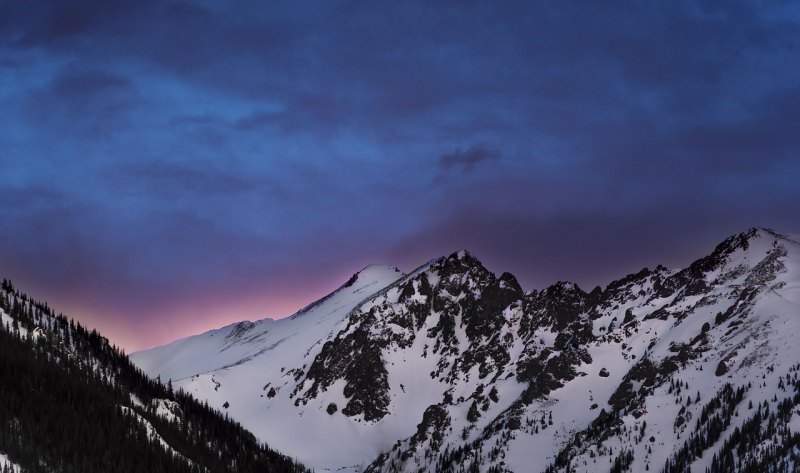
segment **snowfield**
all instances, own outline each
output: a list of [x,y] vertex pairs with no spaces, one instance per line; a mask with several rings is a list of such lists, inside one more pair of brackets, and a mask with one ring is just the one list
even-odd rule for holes
[[[182,388],[237,419],[258,437],[277,450],[294,457],[307,456],[305,464],[317,466],[317,470],[334,469],[352,465],[357,471],[381,452],[381,446],[394,441],[401,432],[378,425],[355,424],[342,416],[331,417],[325,410],[328,404],[296,408],[289,396],[294,386],[297,362],[314,358],[321,348],[322,342],[356,305],[405,276],[394,267],[375,265],[362,269],[351,286],[342,288],[286,319],[238,323],[131,356],[135,363],[152,376],[159,376],[165,382],[171,379],[175,388]],[[331,391],[328,401],[344,405],[340,389]],[[384,441],[376,444],[376,438]]]

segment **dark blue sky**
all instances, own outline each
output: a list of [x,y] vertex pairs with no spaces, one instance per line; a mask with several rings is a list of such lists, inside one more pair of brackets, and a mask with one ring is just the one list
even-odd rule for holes
[[800,232],[800,9],[792,2],[562,2],[340,2],[0,2],[0,272],[26,290],[98,328],[131,350],[244,318],[285,315],[331,289],[367,263],[386,262],[407,270],[433,257],[466,247],[495,271],[512,271],[528,290],[565,278],[589,288],[648,265],[683,265],[707,252],[727,235],[758,224],[786,232]]

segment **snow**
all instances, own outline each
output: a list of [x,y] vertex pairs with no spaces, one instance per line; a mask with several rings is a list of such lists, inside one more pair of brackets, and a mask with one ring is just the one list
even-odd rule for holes
[[120,407],[124,413],[135,418],[139,423],[143,425],[146,430],[148,437],[158,442],[164,450],[178,457],[182,458],[189,463],[192,462],[173,449],[158,433],[151,423],[132,408],[120,405]]
[[[596,419],[601,409],[610,410],[609,399],[630,369],[645,357],[656,364],[675,355],[675,347],[691,343],[708,323],[708,350],[672,375],[672,380],[688,384],[680,401],[701,392],[701,402],[684,407],[696,419],[702,406],[728,382],[735,387],[754,382],[741,406],[770,401],[776,392],[779,377],[800,361],[800,346],[793,341],[800,330],[800,244],[760,229],[749,241],[749,247],[732,252],[723,264],[703,275],[712,291],[688,297],[682,290],[665,297],[656,297],[652,275],[620,289],[625,297],[594,314],[591,327],[595,338],[585,346],[592,361],[577,366],[578,375],[545,397],[522,408],[522,422],[552,415],[553,424],[536,430],[522,427],[505,439],[485,428],[503,416],[527,386],[512,376],[493,380],[499,402],[491,402],[474,425],[466,420],[471,396],[482,381],[476,367],[467,373],[450,373],[455,379],[427,375],[437,369],[438,357],[431,356],[433,340],[424,335],[438,322],[440,314],[433,311],[408,347],[391,346],[380,352],[389,373],[390,414],[373,423],[340,414],[348,400],[343,394],[344,380],[338,380],[306,404],[295,405],[299,383],[325,342],[357,328],[347,317],[357,307],[364,312],[376,306],[386,316],[397,310],[398,284],[428,270],[433,260],[405,277],[386,265],[365,267],[352,286],[342,288],[289,318],[236,324],[131,356],[144,371],[182,388],[231,415],[270,446],[320,471],[359,471],[398,442],[406,442],[415,432],[426,407],[440,402],[445,392],[464,400],[446,408],[452,422],[440,449],[463,446],[462,431],[468,429],[466,442],[480,441],[484,454],[497,445],[505,466],[515,472],[542,471],[562,448]],[[632,432],[638,432],[646,424],[644,439],[618,434],[603,441],[604,451],[588,444],[574,453],[572,467],[582,472],[604,470],[623,448],[636,452],[632,471],[659,471],[667,459],[683,444],[694,424],[688,429],[675,428],[675,419],[686,402],[677,402],[667,383],[652,390],[638,413],[623,413],[621,421]],[[511,359],[506,374],[530,346],[552,349],[559,334],[546,328],[536,329],[527,345],[518,337],[522,310],[511,306],[503,312],[504,325],[494,341],[512,339],[507,348]],[[753,301],[745,303],[732,319],[715,325],[715,318],[737,302],[755,267],[780,248],[787,250],[780,260],[785,267]],[[693,471],[703,471],[728,434],[749,416],[733,416],[729,430],[693,466]],[[388,323],[371,326],[371,337],[387,332],[404,336],[404,328]],[[425,468],[425,445],[415,451],[405,470]],[[471,344],[462,325],[454,327],[460,354]],[[721,359],[731,368],[725,376],[713,375]],[[637,322],[634,328],[622,324],[629,308]],[[429,283],[436,288],[440,275],[434,271],[426,272]],[[648,316],[661,308],[671,314],[665,319]],[[800,413],[796,413],[790,428],[800,430]],[[340,411],[330,416],[325,408],[334,402]],[[417,292],[409,299],[423,304],[426,298]],[[660,268],[659,277],[677,274]],[[475,281],[464,279],[465,287],[474,288]],[[461,293],[448,295],[455,301],[465,296]],[[641,381],[632,382],[634,391],[640,389]],[[599,376],[602,368],[608,369],[608,377]],[[578,290],[569,283],[563,283],[565,289]],[[459,251],[457,258],[464,259],[468,253]]]
[[[341,394],[342,386],[329,389],[325,396],[301,407],[295,407],[290,395],[295,386],[294,369],[304,370],[322,348],[322,342],[354,308],[381,291],[386,290],[405,275],[392,266],[372,265],[363,269],[352,286],[341,288],[322,300],[303,309],[293,316],[277,320],[256,321],[235,334],[235,341],[229,338],[241,324],[235,324],[175,342],[171,344],[131,355],[131,359],[146,372],[165,381],[171,378],[175,389],[180,387],[238,420],[261,440],[285,454],[303,459],[306,464],[316,466],[318,471],[347,466],[359,466],[375,458],[387,442],[392,443],[401,432],[406,433],[408,426],[390,426],[379,423],[368,426],[352,422],[340,413],[331,416],[326,411],[328,404],[334,401],[340,410],[347,402]],[[266,396],[272,387],[278,392],[272,400]],[[229,408],[222,408],[227,401]]]
[[10,461],[6,455],[2,453],[0,453],[0,468],[6,467],[10,467],[15,468],[18,472],[22,469],[16,464]]
[[789,427],[791,431],[796,433],[800,433],[800,412],[796,411],[793,414],[791,419],[789,423]]
[[[2,329],[6,329],[6,323],[10,328],[12,325],[14,320],[11,316],[7,314],[0,308],[0,323],[2,323]],[[19,332],[21,337],[23,338],[27,337],[28,332],[26,328],[19,326]]]
[[156,415],[164,418],[169,421],[173,421],[180,420],[179,413],[181,412],[177,402],[165,399],[154,399],[152,402]]
[[[674,379],[688,383],[689,387],[683,395],[694,397],[697,390],[707,396],[715,394],[726,382],[738,387],[755,380],[766,385],[764,389],[750,389],[739,409],[750,401],[756,405],[766,400],[771,401],[778,383],[778,377],[786,373],[792,365],[800,360],[800,347],[791,341],[800,330],[800,319],[795,301],[800,295],[800,252],[795,250],[782,260],[786,266],[786,271],[778,275],[777,283],[785,284],[778,290],[765,291],[755,302],[746,321],[729,333],[730,320],[714,328],[714,316],[736,302],[733,291],[745,281],[746,273],[729,280],[713,291],[717,301],[707,306],[697,307],[698,298],[687,298],[677,309],[693,309],[690,316],[678,322],[670,318],[665,321],[647,320],[639,326],[639,336],[627,338],[626,343],[633,347],[633,353],[641,353],[642,333],[650,331],[663,334],[647,355],[655,360],[666,358],[671,343],[686,342],[699,333],[703,324],[708,322],[712,327],[708,334],[713,350],[697,362],[674,375]],[[603,443],[617,452],[622,448],[633,448],[636,453],[632,471],[643,471],[646,462],[652,467],[660,468],[664,462],[688,437],[688,433],[675,432],[673,426],[678,411],[682,404],[675,404],[675,396],[666,394],[666,386],[662,386],[646,399],[645,414],[636,421],[630,414],[623,418],[627,426],[647,421],[647,437],[652,435],[657,439],[650,455],[644,448],[647,443],[633,444],[615,436]],[[775,237],[762,233],[750,241],[750,248],[734,252],[724,266],[706,276],[711,281],[743,265],[750,269],[762,260],[774,246]],[[747,415],[732,417],[731,425],[721,439],[693,464],[693,471],[704,471],[728,434],[743,423]],[[612,344],[602,351],[596,349],[591,352],[595,365],[619,366],[614,371],[625,372],[626,360],[617,358]],[[595,471],[597,464],[606,465],[610,458],[591,459],[578,455],[573,463],[577,471]],[[729,359],[732,369],[725,377],[714,376],[715,369],[720,359]],[[581,378],[572,382],[558,393],[559,400],[586,378]],[[700,408],[707,399],[699,404],[693,404],[686,409],[697,416]],[[793,418],[792,426],[800,426],[800,421]],[[590,383],[595,389],[600,384]]]
[[144,409],[145,407],[144,403],[134,394],[130,392],[130,398],[131,404],[135,407],[141,408]]

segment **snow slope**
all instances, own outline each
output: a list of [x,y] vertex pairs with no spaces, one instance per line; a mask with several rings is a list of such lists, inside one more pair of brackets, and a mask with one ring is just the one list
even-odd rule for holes
[[[237,324],[131,356],[147,373],[161,377],[226,411],[268,444],[322,471],[456,471],[475,467],[479,471],[596,471],[611,468],[658,471],[680,462],[684,471],[702,471],[730,449],[725,443],[755,415],[765,401],[775,411],[783,398],[790,398],[784,409],[798,409],[797,417],[784,413],[786,428],[770,433],[770,448],[738,448],[739,462],[766,462],[787,452],[776,446],[793,442],[800,420],[800,408],[793,407],[791,377],[800,367],[800,348],[792,341],[800,331],[800,242],[767,229],[752,229],[724,240],[709,254],[681,270],[645,269],[587,293],[570,282],[559,282],[543,290],[524,293],[510,273],[496,277],[466,251],[429,262],[407,276],[377,267],[287,320]],[[691,456],[680,450],[687,440],[695,446]]]
[[378,428],[368,432],[341,419],[336,422],[322,409],[296,409],[288,396],[304,360],[312,360],[321,348],[321,341],[358,305],[404,276],[397,268],[381,265],[371,265],[355,274],[351,280],[331,294],[287,318],[278,320],[266,319],[255,322],[242,322],[150,350],[133,354],[130,359],[153,377],[160,376],[164,382],[171,379],[174,387],[186,390],[231,415],[273,448],[290,456],[306,456],[318,469],[371,461],[379,452],[369,440],[370,436],[382,434]]

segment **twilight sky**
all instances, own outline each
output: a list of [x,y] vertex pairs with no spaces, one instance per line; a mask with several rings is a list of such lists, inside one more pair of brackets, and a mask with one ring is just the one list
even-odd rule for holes
[[682,266],[711,250],[723,237],[755,225],[800,233],[800,9],[795,2],[530,2],[343,2],[174,2],[166,1],[0,2],[0,273],[22,289],[101,331],[130,351],[240,320],[286,315],[343,283],[353,272],[370,263],[391,263],[407,271],[431,258],[466,247],[495,272],[512,271],[527,290],[567,278],[588,289],[648,265]]

